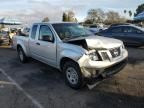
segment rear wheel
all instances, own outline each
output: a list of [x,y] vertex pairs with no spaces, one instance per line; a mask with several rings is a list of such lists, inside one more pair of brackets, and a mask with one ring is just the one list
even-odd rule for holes
[[18,49],[18,56],[21,62],[24,63],[27,61],[27,58],[22,48],[20,46]]
[[68,61],[64,64],[63,69],[63,70],[65,78],[66,83],[72,88],[74,89],[78,89],[84,86],[84,83],[83,78],[81,72],[81,71],[78,64],[72,61]]

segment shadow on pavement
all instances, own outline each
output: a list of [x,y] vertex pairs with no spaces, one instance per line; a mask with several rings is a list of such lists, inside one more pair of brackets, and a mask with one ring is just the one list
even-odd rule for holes
[[129,54],[128,59],[128,63],[134,65],[144,63],[144,48],[132,47],[127,47],[128,53]]
[[[62,107],[68,108],[66,107],[72,108],[80,106],[78,107],[81,108],[114,108],[143,108],[144,104],[144,97],[142,97],[132,96],[120,93],[116,93],[115,91],[107,92],[107,89],[111,89],[112,88],[101,87],[101,85],[91,90],[88,90],[86,86],[85,88],[75,91],[77,90],[74,90],[65,85],[62,75],[60,72],[52,68],[48,67],[49,68],[43,68],[42,67],[41,72],[33,73],[29,75],[28,75],[24,77],[28,80],[22,84],[22,88],[23,87],[26,89],[32,89],[34,90],[30,92],[32,92],[36,95],[44,99],[42,100],[46,100],[50,97],[51,101],[46,101],[45,105],[46,104],[50,105],[51,107],[55,107],[64,108]],[[44,94],[44,96],[42,95],[40,94]],[[47,89],[42,89],[45,88]],[[64,103],[64,107],[63,105]]]

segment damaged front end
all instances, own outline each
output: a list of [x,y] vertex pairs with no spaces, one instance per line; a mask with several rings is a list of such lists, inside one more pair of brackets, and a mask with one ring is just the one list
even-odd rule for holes
[[[82,75],[87,79],[92,81],[96,79],[100,76],[104,78],[112,75],[118,72],[125,67],[127,59],[128,54],[125,48],[124,47],[122,42],[118,42],[118,40],[115,45],[114,42],[111,44],[107,42],[107,45],[103,44],[105,43],[99,40],[100,41],[98,41],[83,39],[79,39],[77,40],[72,40],[68,42],[68,43],[72,44],[77,45],[85,49],[86,51],[86,53],[77,61],[81,69]],[[111,40],[113,40],[112,38]]]
[[81,68],[81,70],[84,76],[88,78],[95,78],[99,76],[100,75],[104,76],[103,77],[117,72],[121,70],[126,64],[127,58],[128,53],[127,52],[125,49],[122,49],[121,54],[120,54],[115,57],[113,57],[110,51],[111,50],[94,50],[96,51],[91,50],[89,54],[86,54],[78,60],[78,62]]

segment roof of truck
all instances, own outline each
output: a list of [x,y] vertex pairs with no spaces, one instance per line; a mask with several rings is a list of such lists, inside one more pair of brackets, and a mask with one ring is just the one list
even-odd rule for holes
[[33,23],[36,24],[58,24],[63,23],[61,24],[66,23],[77,23],[75,22],[41,22],[39,23]]

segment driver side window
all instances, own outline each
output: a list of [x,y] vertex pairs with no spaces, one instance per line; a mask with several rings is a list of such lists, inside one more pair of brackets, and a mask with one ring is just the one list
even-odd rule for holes
[[53,42],[54,40],[53,34],[49,27],[46,25],[41,25],[40,27],[39,36],[39,40],[44,41]]

